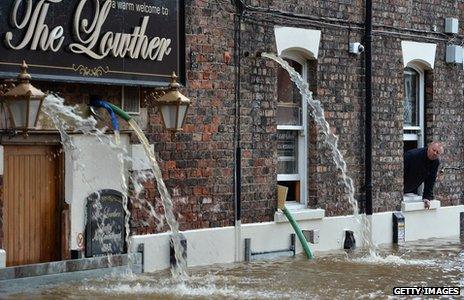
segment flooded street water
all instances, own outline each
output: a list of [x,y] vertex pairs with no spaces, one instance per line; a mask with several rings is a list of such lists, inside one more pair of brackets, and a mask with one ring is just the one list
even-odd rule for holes
[[412,242],[400,247],[378,247],[378,257],[373,257],[359,250],[348,254],[343,251],[317,254],[317,259],[307,260],[302,253],[294,258],[283,258],[272,260],[194,268],[189,269],[190,276],[183,283],[173,280],[169,271],[138,275],[116,275],[53,286],[45,286],[39,290],[7,296],[16,299],[172,299],[354,299],[367,299],[386,298],[392,295],[392,289],[396,286],[419,286],[424,287],[455,286],[464,287],[464,244],[457,239],[441,239]]

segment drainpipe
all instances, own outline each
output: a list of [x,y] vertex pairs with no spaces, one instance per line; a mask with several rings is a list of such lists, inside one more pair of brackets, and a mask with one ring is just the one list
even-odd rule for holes
[[236,10],[234,18],[234,54],[235,76],[235,133],[234,140],[235,144],[234,167],[234,216],[235,238],[235,261],[238,262],[242,260],[241,249],[241,129],[240,131],[241,124],[240,120],[241,114],[240,94],[241,72],[241,26],[242,14],[244,6],[241,0],[235,0],[234,3]]
[[366,0],[365,3],[365,77],[365,202],[365,211],[366,215],[372,215],[372,52],[372,0]]

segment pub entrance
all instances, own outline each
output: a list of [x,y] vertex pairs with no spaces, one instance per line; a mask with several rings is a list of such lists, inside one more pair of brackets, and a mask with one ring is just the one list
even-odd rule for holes
[[3,217],[4,247],[7,256],[6,261],[7,266],[12,266],[61,260],[61,213],[63,200],[64,162],[61,148],[57,146],[41,145],[30,146],[26,145],[4,145],[4,190]]

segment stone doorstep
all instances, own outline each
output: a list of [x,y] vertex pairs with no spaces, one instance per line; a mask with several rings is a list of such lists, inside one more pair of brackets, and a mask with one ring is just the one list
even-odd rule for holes
[[[423,201],[411,202],[404,202],[404,200],[401,204],[401,209],[403,212],[414,211],[418,211],[422,210],[426,211],[428,210],[424,208],[424,204]],[[440,208],[441,206],[441,202],[437,200],[431,200],[430,206],[430,210],[434,210]]]
[[[56,274],[90,270],[110,268],[114,267],[127,266],[129,262],[128,254],[121,254],[119,255],[105,256],[99,257],[60,261],[17,266],[4,268],[0,268],[0,281],[47,275],[52,275]],[[142,261],[142,253],[135,253],[130,255],[136,265],[141,265]]]
[[[323,209],[302,209],[300,210],[290,210],[291,213],[296,221],[315,220],[324,218],[325,214],[325,210]],[[284,213],[279,210],[279,211],[275,212],[274,217],[274,221],[277,223],[289,222],[284,214]]]

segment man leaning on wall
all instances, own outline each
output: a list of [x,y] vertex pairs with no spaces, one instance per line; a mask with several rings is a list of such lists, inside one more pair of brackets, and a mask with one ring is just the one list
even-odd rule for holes
[[426,147],[414,149],[407,151],[404,156],[404,193],[413,193],[417,194],[417,190],[422,183],[424,183],[424,188],[422,198],[426,209],[430,209],[430,200],[433,200],[433,191],[440,163],[439,157],[443,154],[444,148],[442,144],[438,142],[432,142]]

